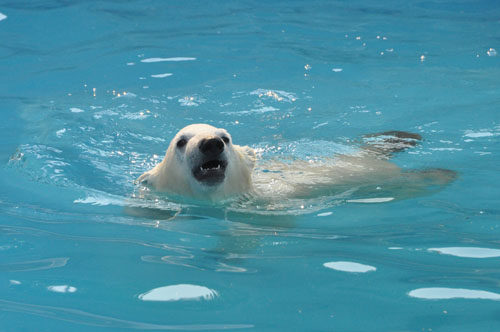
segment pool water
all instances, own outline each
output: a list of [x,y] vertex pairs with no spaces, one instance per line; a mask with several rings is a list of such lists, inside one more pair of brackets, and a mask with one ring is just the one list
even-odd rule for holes
[[[0,263],[0,331],[27,331],[217,330],[221,329],[359,331],[498,331],[500,327],[500,119],[499,115],[500,39],[500,2],[466,0],[454,1],[239,1],[210,3],[199,1],[36,1],[0,1],[0,104],[1,120]],[[456,171],[459,177],[447,186],[400,200],[320,197],[313,202],[292,202],[276,213],[264,213],[256,207],[237,212],[222,206],[179,201],[134,199],[134,179],[160,161],[171,139],[180,128],[191,123],[207,123],[228,129],[237,144],[252,146],[264,158],[292,156],[302,160],[351,151],[363,134],[394,130],[420,133],[424,139],[419,146],[396,155],[392,161],[405,170],[439,168]]]

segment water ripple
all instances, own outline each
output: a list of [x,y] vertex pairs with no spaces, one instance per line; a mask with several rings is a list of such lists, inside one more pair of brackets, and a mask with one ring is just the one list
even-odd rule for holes
[[[255,273],[255,269],[249,269],[228,264],[218,260],[196,257],[193,253],[186,251],[184,256],[158,256],[146,255],[141,257],[141,260],[148,263],[177,265],[202,271],[206,271],[206,270],[219,272],[242,273]],[[229,254],[226,259],[240,258],[242,257],[235,254]],[[251,257],[249,256],[245,258]]]
[[59,257],[55,258],[51,258],[38,260],[19,262],[12,263],[0,264],[0,271],[9,272],[31,271],[35,271],[51,269],[55,268],[64,267],[67,263],[69,259],[68,257]]
[[75,323],[87,326],[100,327],[128,329],[159,330],[216,330],[253,328],[255,325],[247,324],[200,324],[192,325],[188,324],[182,325],[170,325],[156,324],[129,320],[125,320],[109,316],[100,315],[87,312],[82,310],[70,308],[31,304],[0,299],[0,309],[6,311],[18,312],[47,318],[57,320]]

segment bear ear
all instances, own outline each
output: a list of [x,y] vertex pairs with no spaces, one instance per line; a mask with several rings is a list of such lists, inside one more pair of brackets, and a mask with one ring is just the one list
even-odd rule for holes
[[251,148],[247,146],[236,146],[240,152],[241,156],[241,157],[246,164],[251,168],[253,168],[255,164],[256,160],[256,156],[255,151]]

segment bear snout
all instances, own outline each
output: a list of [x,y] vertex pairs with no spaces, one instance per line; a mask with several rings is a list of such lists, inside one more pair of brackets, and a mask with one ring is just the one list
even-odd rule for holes
[[224,143],[221,138],[217,137],[212,137],[214,138],[210,138],[202,139],[199,144],[199,149],[202,154],[208,157],[215,157],[221,154],[224,150]]

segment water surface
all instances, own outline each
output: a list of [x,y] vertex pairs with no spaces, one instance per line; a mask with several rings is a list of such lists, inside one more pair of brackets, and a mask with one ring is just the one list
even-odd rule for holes
[[[2,115],[0,217],[0,311],[1,331],[34,331],[213,330],[223,329],[378,331],[497,331],[500,327],[498,312],[500,192],[500,137],[498,80],[500,64],[500,5],[494,1],[347,1],[237,1],[213,4],[192,0],[179,3],[152,1],[79,1],[0,1],[0,111]],[[399,129],[422,134],[423,144],[392,159],[402,169],[444,168],[458,172],[458,179],[444,189],[401,200],[374,200],[369,197],[347,197],[316,201],[313,209],[295,203],[288,214],[236,213],[220,207],[151,200],[143,202],[147,213],[131,213],[125,206],[135,190],[133,179],[160,161],[171,138],[186,124],[202,122],[229,129],[236,144],[253,146],[264,157],[292,156],[305,159],[348,151],[363,134]]]

